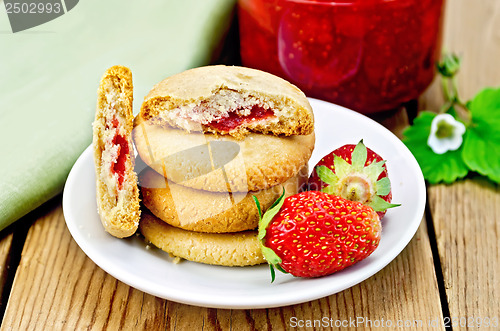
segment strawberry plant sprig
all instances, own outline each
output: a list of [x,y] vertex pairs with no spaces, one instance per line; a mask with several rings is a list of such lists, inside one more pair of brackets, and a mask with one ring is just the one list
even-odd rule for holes
[[456,78],[460,65],[460,58],[453,54],[443,56],[443,60],[437,66],[438,71],[441,76],[443,93],[446,101],[438,113],[423,111],[415,118],[414,123],[403,132],[403,141],[414,155],[418,162],[427,181],[431,183],[445,182],[450,183],[467,175],[469,171],[474,171],[498,183],[500,182],[500,122],[500,88],[486,88],[480,91],[471,101],[463,102],[459,96]]

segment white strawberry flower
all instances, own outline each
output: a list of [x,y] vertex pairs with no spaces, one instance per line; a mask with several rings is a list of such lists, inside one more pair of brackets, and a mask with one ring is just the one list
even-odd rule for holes
[[432,119],[430,134],[427,143],[434,153],[439,154],[443,154],[447,152],[457,150],[462,145],[463,139],[463,135],[466,130],[465,125],[458,121],[450,114],[439,114]]

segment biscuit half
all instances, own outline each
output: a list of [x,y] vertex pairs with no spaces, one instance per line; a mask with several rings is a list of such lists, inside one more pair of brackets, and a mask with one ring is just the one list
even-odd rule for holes
[[140,226],[140,231],[149,242],[172,255],[191,261],[208,264],[226,266],[249,266],[264,263],[265,261],[262,255],[257,235],[257,231],[247,231],[235,233],[202,233],[180,229],[167,224],[150,213],[146,210],[144,210],[141,217]]
[[307,135],[296,135],[288,137],[251,133],[243,139],[237,139],[228,135],[223,136],[214,134],[190,133],[184,130],[159,126],[138,116],[135,120],[135,127],[133,131],[133,137],[138,153],[144,162],[160,174],[172,181],[191,188],[216,192],[243,192],[263,190],[284,182],[295,175],[307,164],[314,147],[315,138],[314,133]]
[[271,74],[259,70],[242,67],[218,65],[191,69],[172,76],[155,85],[146,97],[142,105],[140,115],[144,120],[151,120],[160,125],[167,125],[193,132],[201,131],[219,134],[228,134],[240,138],[250,132],[289,136],[294,135],[305,135],[313,133],[314,121],[312,109],[304,93],[295,86],[283,79]]
[[165,222],[173,226],[187,230],[211,233],[237,232],[247,230],[256,229],[258,225],[258,210],[252,197],[254,194],[258,199],[264,213],[284,191],[287,196],[298,193],[299,189],[306,183],[308,176],[307,166],[296,175],[283,184],[279,184],[268,189],[256,192],[240,193],[228,193],[212,192],[193,189],[173,183],[149,168],[139,174],[139,182],[143,204],[156,216]]
[[133,94],[132,75],[128,68],[121,66],[112,66],[104,74],[99,85],[97,106],[93,126],[93,141],[96,181],[96,191],[98,210],[102,223],[106,231],[112,235],[120,238],[129,236],[136,232],[140,216],[139,201],[139,195],[137,183],[137,177],[134,171],[134,161],[131,134],[133,126],[133,117],[132,108]]

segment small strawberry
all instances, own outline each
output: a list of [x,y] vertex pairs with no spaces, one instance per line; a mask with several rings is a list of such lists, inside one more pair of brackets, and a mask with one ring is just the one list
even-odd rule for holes
[[[273,266],[282,271],[301,277],[317,277],[327,275],[343,269],[369,256],[379,244],[381,233],[381,224],[378,216],[372,208],[340,197],[317,191],[306,191],[283,199],[283,194],[274,204],[260,219],[258,236],[263,254],[270,265],[273,282],[275,277]],[[261,216],[258,200],[254,197],[259,210]]]
[[339,196],[349,200],[356,201],[373,208],[378,214],[381,219],[384,216],[388,208],[399,206],[399,204],[391,204],[392,197],[391,186],[389,179],[385,162],[380,156],[370,149],[365,147],[362,140],[356,145],[345,145],[335,150],[321,159],[315,167],[308,181],[308,189],[320,191]]

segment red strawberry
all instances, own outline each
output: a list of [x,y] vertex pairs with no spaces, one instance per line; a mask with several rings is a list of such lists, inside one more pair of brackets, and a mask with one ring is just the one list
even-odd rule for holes
[[392,197],[391,186],[389,179],[385,162],[380,156],[370,149],[365,147],[362,140],[356,145],[345,145],[335,150],[321,159],[315,167],[308,181],[308,189],[322,191],[331,194],[337,195],[349,200],[356,201],[373,208],[381,218],[385,215],[386,209],[398,206],[400,204],[391,204]]
[[[264,215],[259,222],[259,237],[263,254],[266,259],[271,266],[272,277],[274,281],[274,265],[280,270],[301,277],[317,277],[327,275],[343,269],[369,256],[379,244],[381,233],[381,224],[378,216],[372,208],[340,197],[316,191],[306,191],[283,199],[283,194]],[[255,197],[256,202],[260,212],[260,207]]]

